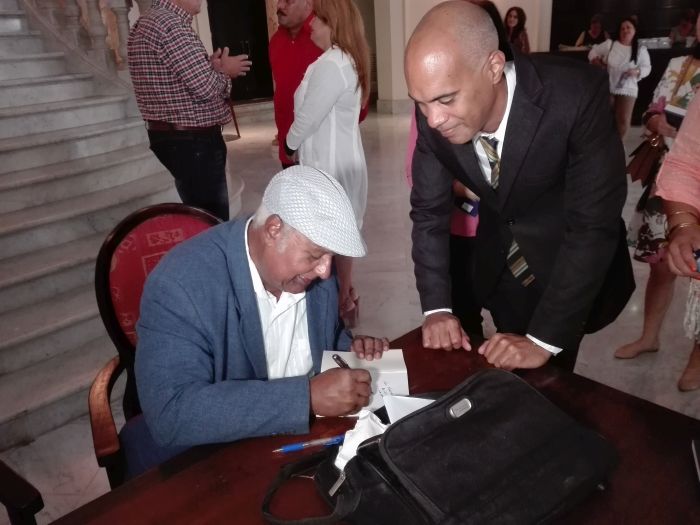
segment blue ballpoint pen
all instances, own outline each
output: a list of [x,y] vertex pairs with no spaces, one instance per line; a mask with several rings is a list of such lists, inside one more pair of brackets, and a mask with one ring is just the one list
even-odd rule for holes
[[331,437],[323,438],[302,442],[289,444],[273,450],[274,453],[287,453],[299,451],[315,446],[332,446],[337,444],[341,444],[344,440],[344,434]]

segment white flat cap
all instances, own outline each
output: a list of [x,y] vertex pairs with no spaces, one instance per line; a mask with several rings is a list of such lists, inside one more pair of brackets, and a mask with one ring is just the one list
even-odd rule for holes
[[276,174],[269,183],[263,195],[262,202],[269,212],[278,215],[284,223],[288,224],[317,245],[336,254],[353,257],[362,257],[366,255],[366,245],[357,226],[354,211],[347,195],[340,183],[331,176],[321,170],[307,166],[292,166]]

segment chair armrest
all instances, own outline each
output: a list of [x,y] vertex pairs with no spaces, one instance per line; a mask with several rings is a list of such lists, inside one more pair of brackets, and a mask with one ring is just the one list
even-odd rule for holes
[[120,444],[110,402],[112,388],[117,378],[123,369],[118,356],[108,362],[99,372],[92,384],[89,394],[89,407],[90,421],[96,458],[99,466],[107,466],[112,463],[113,457],[120,451]]
[[28,523],[32,522],[34,515],[44,507],[43,499],[36,488],[2,461],[0,461],[0,501],[7,509],[12,523],[21,522]]

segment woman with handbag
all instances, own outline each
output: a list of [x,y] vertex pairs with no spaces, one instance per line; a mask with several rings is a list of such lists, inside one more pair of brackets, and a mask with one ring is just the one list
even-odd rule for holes
[[691,281],[685,317],[686,334],[695,341],[690,357],[677,386],[682,391],[700,390],[700,276],[696,254],[700,247],[700,97],[696,97],[688,109],[687,114],[679,131],[678,137],[666,158],[658,176],[658,195],[664,199],[664,206],[667,214],[669,230],[668,261],[670,270],[675,274],[690,277]]
[[614,41],[609,39],[602,43],[592,47],[587,58],[592,64],[607,68],[610,83],[611,103],[614,109],[616,123],[619,135],[624,138],[630,126],[632,113],[638,92],[638,81],[648,76],[651,70],[650,58],[646,46],[639,46],[636,28],[637,24],[636,17],[626,17],[619,26],[618,38]]
[[[354,209],[358,227],[362,227],[367,199],[367,169],[359,127],[360,110],[368,102],[370,81],[369,49],[360,12],[351,0],[313,0],[315,18],[311,22],[311,40],[324,51],[319,58],[309,66],[294,96],[294,120],[286,139],[285,149],[290,158],[297,150],[300,164],[320,169],[337,179],[348,194]],[[356,324],[359,300],[351,283],[352,258],[336,255],[336,265],[338,273],[340,314],[349,329]]]
[[[647,187],[637,207],[641,224],[636,232],[631,228],[630,237],[635,250],[633,255],[636,260],[649,263],[650,273],[645,292],[643,329],[641,335],[638,339],[615,350],[615,357],[623,359],[633,358],[645,352],[656,352],[659,347],[659,334],[665,315],[673,296],[675,276],[668,268],[665,258],[666,230],[667,219],[664,212],[661,198],[657,195],[655,179],[657,173],[651,172],[644,181],[644,175],[640,175],[643,184]],[[700,45],[696,44],[691,55],[678,57],[671,59],[662,78],[655,90],[652,102],[642,118],[653,140],[663,140],[669,147],[677,134],[677,126],[676,116],[685,111],[700,83]],[[675,122],[676,126],[669,122],[669,118]]]

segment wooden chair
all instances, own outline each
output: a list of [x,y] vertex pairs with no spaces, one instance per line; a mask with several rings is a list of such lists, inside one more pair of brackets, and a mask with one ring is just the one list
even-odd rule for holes
[[237,138],[241,138],[241,135],[236,115],[235,110],[234,104],[232,100],[230,100],[230,107],[233,119],[233,121],[237,135]]
[[16,472],[0,460],[0,501],[6,508],[11,525],[36,525],[35,514],[39,512],[44,506],[43,499],[37,489]]
[[123,402],[124,415],[127,420],[141,413],[134,375],[134,360],[137,336],[135,330],[143,287],[147,276],[165,254],[177,244],[222,221],[203,210],[182,204],[159,204],[144,208],[133,213],[120,222],[106,238],[98,254],[95,270],[95,289],[99,311],[107,331],[118,352],[100,371],[92,384],[89,395],[89,411],[95,454],[99,465],[106,468],[110,484],[113,489],[123,482],[126,465],[110,404],[111,393],[117,379],[122,372],[126,370],[126,384]]

